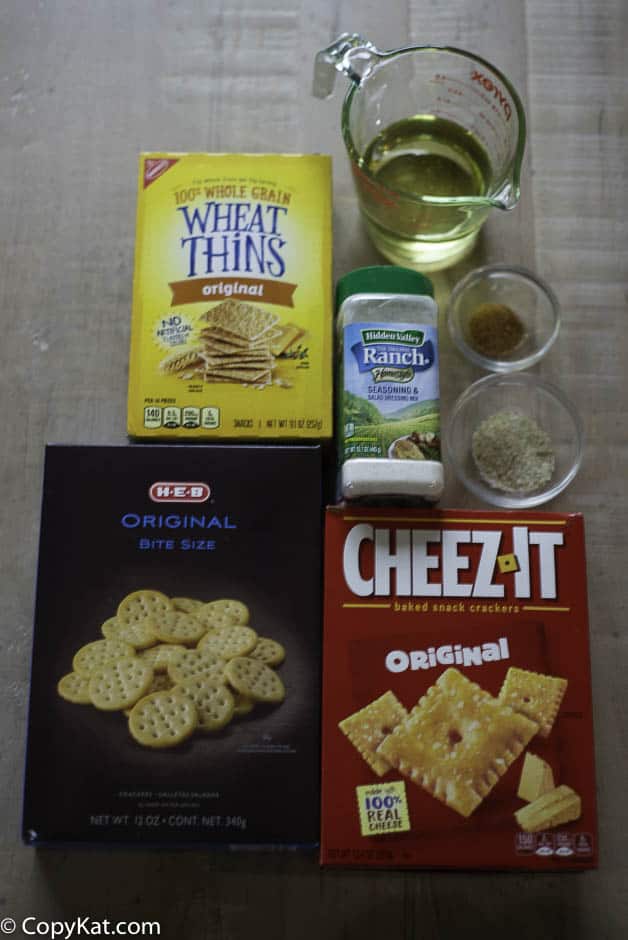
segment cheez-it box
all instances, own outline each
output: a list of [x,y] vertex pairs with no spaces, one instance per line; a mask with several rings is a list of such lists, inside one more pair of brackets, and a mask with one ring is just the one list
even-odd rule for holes
[[429,511],[398,509],[328,509],[326,534],[323,687],[323,746],[321,863],[331,866],[564,869],[587,869],[597,865],[596,806],[584,541],[582,516],[534,512]]

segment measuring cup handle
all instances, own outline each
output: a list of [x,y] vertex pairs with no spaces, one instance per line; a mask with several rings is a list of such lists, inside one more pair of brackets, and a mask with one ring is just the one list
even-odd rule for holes
[[326,98],[332,96],[337,71],[343,73],[353,82],[358,85],[368,74],[381,57],[382,53],[368,40],[356,33],[343,33],[330,45],[317,53],[315,60],[312,93],[319,98]]

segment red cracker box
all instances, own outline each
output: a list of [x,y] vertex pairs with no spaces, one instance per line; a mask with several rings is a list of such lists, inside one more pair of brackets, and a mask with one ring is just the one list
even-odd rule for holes
[[538,513],[351,509],[327,511],[323,695],[322,864],[333,866],[559,869],[592,869],[597,863],[594,762],[583,523],[581,516]]

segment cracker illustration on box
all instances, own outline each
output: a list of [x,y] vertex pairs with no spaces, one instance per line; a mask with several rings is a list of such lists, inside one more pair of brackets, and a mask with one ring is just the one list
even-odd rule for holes
[[390,763],[376,750],[391,731],[407,718],[407,712],[392,691],[388,691],[368,705],[339,723],[340,730],[345,734],[367,763],[378,776],[385,774],[390,768]]
[[158,643],[158,644],[142,650],[138,651],[138,657],[150,663],[156,675],[157,674],[167,673],[168,664],[174,660],[179,653],[183,653],[188,649],[184,645],[176,643]]
[[89,684],[89,676],[73,672],[62,677],[59,681],[57,687],[58,694],[63,698],[70,702],[77,704],[91,704],[88,688]]
[[538,726],[527,718],[502,705],[478,685],[470,681],[456,669],[451,668],[446,670],[420,700],[407,719],[393,730],[378,747],[377,753],[406,776],[465,817],[470,815],[480,804],[535,734]]
[[258,638],[256,632],[249,627],[236,624],[230,627],[223,627],[212,629],[205,633],[199,641],[199,649],[212,652],[226,660],[241,656],[248,656],[256,646]]
[[126,656],[131,656],[135,654],[135,649],[131,644],[117,640],[101,639],[87,644],[80,648],[73,657],[72,665],[75,673],[89,677],[94,670],[110,662]]
[[203,602],[202,601],[186,597],[172,597],[171,601],[175,609],[188,613],[192,613],[199,608],[203,606]]
[[149,615],[148,619],[154,632],[156,640],[166,643],[186,644],[198,642],[205,633],[204,625],[199,622],[193,614],[174,611],[165,611]]
[[202,349],[199,345],[194,347],[177,350],[165,357],[159,364],[159,371],[165,374],[174,374],[182,377],[187,374],[189,377],[202,369],[205,361],[202,355]]
[[207,325],[200,332],[202,347],[201,353],[205,366],[203,374],[205,381],[249,382],[261,386],[270,384],[275,361],[270,345],[277,335],[273,328],[279,319],[277,315],[243,302],[229,300],[221,303],[207,311],[200,319]]
[[123,657],[95,669],[90,676],[88,690],[92,704],[99,709],[109,711],[123,710],[132,706],[147,693],[152,683],[154,674],[151,666],[134,655],[127,657]]
[[499,700],[539,724],[539,734],[543,739],[549,736],[568,685],[565,679],[552,676],[548,676],[514,667],[510,667],[499,694]]
[[224,670],[227,661],[208,650],[194,648],[185,650],[185,652],[173,658],[167,665],[167,673],[173,683],[181,683],[193,678],[205,678],[210,679],[219,678],[224,675]]
[[102,711],[120,711],[129,719],[129,731],[138,744],[157,749],[177,746],[196,732],[219,732],[235,718],[247,716],[258,702],[276,706],[285,698],[285,686],[272,667],[280,665],[285,657],[285,647],[270,638],[260,637],[248,623],[250,614],[247,606],[239,600],[223,598],[208,602],[190,598],[170,598],[157,590],[138,590],[120,601],[116,615],[105,621],[101,628],[104,638],[84,645],[73,657],[73,671],[60,679],[57,685],[58,696],[74,704],[92,705]]
[[213,680],[197,677],[182,682],[178,687],[179,691],[191,699],[197,709],[198,729],[205,731],[218,731],[227,725],[233,716],[235,704],[233,695],[224,682],[219,679]]
[[198,713],[190,697],[174,688],[170,690],[153,693],[139,700],[129,714],[129,732],[138,743],[147,747],[158,748],[170,747],[181,743],[192,735],[198,724]]
[[[409,713],[390,690],[339,723],[339,727],[376,775],[383,776],[393,767],[464,817],[471,815],[542,727],[553,724],[567,684],[563,679],[531,673],[511,667],[497,699],[454,668],[446,669]],[[535,801],[555,788],[552,768],[536,755],[527,752],[517,795],[529,801]],[[502,696],[505,688],[510,696],[507,703]]]
[[285,658],[285,650],[283,646],[276,641],[270,638],[258,636],[256,646],[247,654],[250,658],[259,660],[269,666],[274,667],[279,666]]
[[150,647],[155,643],[156,637],[151,619],[147,618],[142,621],[127,624],[116,617],[111,617],[101,625],[101,632],[105,638],[129,643],[134,649],[138,650]]
[[225,676],[236,691],[253,701],[269,703],[280,703],[285,697],[285,689],[279,676],[263,662],[245,657],[235,657],[228,662],[225,668]]

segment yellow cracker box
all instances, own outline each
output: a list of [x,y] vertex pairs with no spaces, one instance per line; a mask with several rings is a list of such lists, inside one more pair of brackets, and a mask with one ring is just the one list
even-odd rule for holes
[[261,155],[148,153],[140,156],[127,430],[133,437],[207,439],[322,439],[332,436],[331,203],[331,158],[321,155]]

